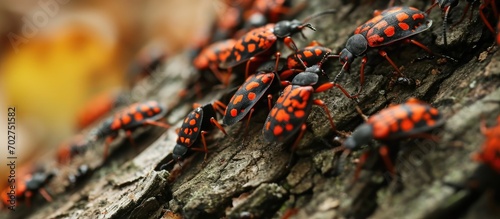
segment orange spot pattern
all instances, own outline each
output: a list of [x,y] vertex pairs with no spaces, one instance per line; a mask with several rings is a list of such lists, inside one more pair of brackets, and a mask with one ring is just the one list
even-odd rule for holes
[[260,86],[261,85],[257,82],[251,81],[253,82],[248,83],[245,88],[247,91],[253,90],[254,89]]
[[144,117],[143,116],[141,113],[138,113],[134,114],[134,120],[139,121],[143,120]]
[[304,54],[306,58],[313,56],[313,53],[310,51],[304,51],[303,54]]
[[370,117],[367,122],[373,126],[373,134],[375,139],[383,140],[389,138],[397,133],[411,133],[416,128],[422,128],[422,126],[427,126],[429,131],[439,123],[435,120],[441,118],[437,109],[433,108],[427,104],[422,102],[412,102],[408,101],[407,103],[389,107]]
[[256,95],[255,93],[251,92],[250,92],[247,97],[249,97],[247,98],[251,101],[255,99]]
[[114,119],[111,125],[111,130],[117,130],[121,128],[121,123],[119,119]]
[[412,16],[413,20],[425,19],[423,18],[425,18],[424,14],[420,13],[416,13],[418,14],[413,14]]
[[251,53],[255,51],[256,47],[256,45],[252,43],[251,43],[247,45],[248,52],[250,52]]
[[238,114],[238,110],[236,109],[231,109],[230,114],[232,117],[236,117]]
[[379,45],[385,41],[386,40],[382,37],[378,35],[374,34],[372,35],[371,35],[367,38],[369,46],[371,47],[375,47]]
[[122,119],[123,125],[129,124],[132,120],[132,119],[129,115],[126,115],[122,116]]
[[154,107],[153,110],[155,113],[159,113],[161,111],[159,107]]
[[322,54],[322,50],[320,49],[315,49],[314,51],[316,55],[316,56],[320,56]]
[[177,143],[189,147],[195,141],[192,139],[196,138],[196,133],[197,135],[199,130],[198,126],[201,125],[199,120],[197,119],[201,117],[201,116],[197,109],[188,114],[184,120],[184,122],[181,127],[178,134]]
[[275,105],[269,114],[264,130],[265,132],[269,133],[278,138],[278,141],[285,139],[296,130],[296,125],[305,119],[307,115],[306,109],[310,109],[310,98],[314,91],[313,87],[305,86],[306,87],[288,85],[284,90],[282,94],[278,99]]
[[369,30],[370,29],[377,23],[382,20],[383,16],[381,15],[377,15],[379,16],[376,16],[370,20],[368,21],[364,24],[360,26],[355,30],[354,34],[362,34]]
[[410,28],[408,24],[404,23],[399,23],[398,26],[403,30],[408,30]]
[[162,110],[156,101],[149,101],[145,103],[136,103],[131,105],[125,109],[119,112],[113,117],[113,121],[110,127],[111,130],[117,130],[123,128],[124,125],[128,125],[134,121],[139,125],[142,123],[145,118],[162,113]]
[[[412,33],[415,33],[415,29],[419,27],[424,23],[426,16],[424,13],[415,8],[409,7],[405,8],[401,7],[396,7],[391,9],[384,11],[379,15],[373,18],[357,28],[354,34],[363,34],[366,38],[370,47],[376,47],[382,45],[404,38]],[[409,34],[400,33],[397,31],[409,31]],[[393,39],[387,39],[392,37],[398,37]],[[388,23],[389,20],[391,24]]]
[[398,13],[397,15],[396,13],[396,17],[399,22],[402,22],[409,18],[409,17],[410,16],[405,13]]
[[394,36],[395,32],[395,28],[392,26],[387,27],[385,30],[384,28],[384,33],[385,33],[387,37],[391,37]]
[[197,121],[195,119],[191,119],[189,122],[190,125],[192,126],[196,125]]
[[201,51],[200,53],[193,61],[194,66],[198,69],[208,69],[210,64],[213,63],[220,63],[225,61],[229,55],[231,50],[235,46],[236,40],[232,39],[216,42],[210,45]]
[[283,132],[283,128],[280,126],[278,125],[274,127],[273,132],[274,135],[277,136],[281,135]]
[[149,111],[150,107],[146,104],[142,104],[144,105],[140,105],[139,109],[140,107],[140,111],[144,112]]
[[274,79],[274,74],[263,74],[261,80],[264,84],[268,84],[270,81]]
[[229,53],[229,56],[225,60],[227,67],[231,67],[256,55],[268,49],[273,45],[277,38],[273,33],[274,24],[268,24],[266,26],[254,29],[250,31],[246,34],[240,39],[235,42],[234,46]]
[[232,102],[231,100],[232,104],[236,105],[242,101],[243,97],[243,95],[236,95],[238,96],[234,96]]

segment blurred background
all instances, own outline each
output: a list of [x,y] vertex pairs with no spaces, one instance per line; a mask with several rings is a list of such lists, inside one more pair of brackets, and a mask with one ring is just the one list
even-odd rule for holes
[[6,159],[7,145],[7,107],[16,106],[16,151],[18,167],[24,163],[30,162],[47,153],[54,153],[55,148],[63,141],[78,132],[81,125],[78,119],[88,101],[97,96],[108,93],[112,90],[125,90],[129,82],[131,65],[146,60],[150,54],[161,54],[168,57],[195,45],[204,39],[217,12],[224,7],[223,3],[216,0],[173,0],[165,1],[143,0],[122,1],[72,0],[2,0],[0,4],[0,119],[0,140],[0,188],[3,188],[7,173]]

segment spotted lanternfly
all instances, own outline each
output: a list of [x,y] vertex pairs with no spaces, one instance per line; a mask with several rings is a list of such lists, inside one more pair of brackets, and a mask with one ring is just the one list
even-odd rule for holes
[[[364,145],[368,143],[373,139],[377,140],[385,144],[407,138],[424,136],[424,133],[444,124],[445,121],[439,111],[428,104],[411,97],[407,102],[402,104],[391,106],[368,118],[365,123],[356,128],[352,135],[345,140],[343,144],[346,150],[345,156],[351,151],[360,149]],[[390,172],[394,173],[394,168],[391,160],[388,156],[388,150],[386,145],[379,148],[379,151],[387,168]],[[358,177],[360,169],[366,156],[364,157],[358,166],[355,176]]]
[[309,17],[302,21],[294,20],[290,21],[286,20],[275,23],[271,23],[261,27],[253,29],[241,37],[236,43],[225,63],[220,64],[222,68],[230,68],[247,61],[253,57],[256,59],[266,59],[277,51],[276,41],[282,42],[290,48],[295,51],[296,47],[291,37],[292,36],[297,33],[301,33],[303,35],[302,31],[305,27],[315,31],[315,29],[312,25],[306,22],[311,19],[327,13],[331,13],[334,11],[330,10]]
[[[432,9],[437,6],[442,10],[443,14],[443,36],[444,44],[447,45],[447,40],[446,35],[448,15],[453,8],[459,4],[459,0],[437,0],[425,11],[428,15]],[[485,15],[484,11],[489,5],[492,8],[496,18],[498,17],[498,12],[496,6],[495,0],[483,0],[479,7],[479,14],[486,27],[490,30],[490,32],[494,34],[496,33],[493,27]],[[459,21],[454,24],[455,25],[463,21],[471,5],[478,1],[476,0],[467,0],[468,4],[465,8],[461,17]]]
[[327,53],[319,64],[306,68],[305,71],[298,74],[294,77],[290,85],[285,88],[270,112],[264,124],[263,131],[264,139],[268,142],[284,142],[296,134],[300,129],[300,132],[292,147],[292,152],[302,137],[306,129],[306,121],[311,111],[313,105],[318,105],[325,111],[333,130],[336,130],[331,114],[327,107],[322,100],[312,98],[314,93],[323,92],[337,86],[347,97],[352,98],[340,85],[329,81],[321,66],[329,55]]
[[237,40],[229,39],[227,40],[219,41],[212,44],[203,49],[193,61],[194,66],[201,71],[209,69],[216,77],[221,83],[228,84],[230,76],[231,75],[222,73],[219,69],[219,64],[225,61],[228,57],[231,50],[234,46]]
[[360,83],[362,88],[364,81],[364,71],[368,58],[366,54],[369,49],[378,49],[378,54],[385,58],[398,73],[400,77],[404,77],[398,67],[388,56],[382,47],[402,41],[407,43],[411,43],[423,49],[429,53],[453,60],[449,57],[433,53],[430,49],[417,41],[408,37],[410,37],[426,30],[432,25],[432,20],[427,19],[427,14],[413,7],[393,7],[384,11],[379,15],[373,18],[360,26],[354,31],[354,35],[348,39],[345,47],[339,55],[340,62],[344,65],[343,69],[349,70],[351,64],[356,57],[363,57],[360,70]]
[[267,94],[269,108],[270,106],[271,108],[272,94],[276,92],[282,87],[278,75],[279,63],[280,59],[276,59],[274,65],[274,70],[267,70],[261,71],[247,78],[247,80],[243,83],[232,97],[227,106],[223,120],[223,124],[230,126],[238,122],[250,113],[249,118],[250,119],[253,112],[255,104],[264,96]]
[[481,130],[482,134],[487,138],[483,145],[481,151],[473,156],[473,159],[477,161],[485,164],[495,171],[500,174],[500,115],[497,119],[497,125],[490,127],[486,127],[486,122],[482,119],[481,126]]
[[[188,153],[189,149],[197,151],[201,151],[205,152],[205,160],[208,153],[207,145],[206,143],[205,136],[214,126],[221,130],[226,136],[227,134],[223,127],[217,122],[216,117],[217,119],[216,111],[222,114],[224,113],[223,109],[227,106],[219,101],[215,101],[213,104],[211,103],[198,107],[189,113],[185,118],[178,132],[177,144],[175,146],[172,153],[173,159],[172,161],[179,161]],[[193,147],[199,138],[201,139],[204,148]]]
[[146,101],[148,102],[137,103],[130,105],[125,109],[117,113],[112,117],[103,122],[100,127],[91,131],[91,139],[94,140],[101,139],[107,136],[103,153],[105,158],[107,157],[109,145],[119,133],[119,130],[124,130],[129,138],[130,141],[133,142],[131,135],[132,131],[139,127],[151,125],[162,127],[167,129],[171,126],[163,122],[159,122],[158,120],[163,119],[168,110],[157,101]]

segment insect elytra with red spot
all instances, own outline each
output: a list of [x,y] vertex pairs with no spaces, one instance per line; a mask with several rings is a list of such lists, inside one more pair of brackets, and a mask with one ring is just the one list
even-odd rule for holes
[[193,61],[194,66],[199,70],[210,70],[216,77],[220,82],[228,84],[230,75],[224,75],[219,69],[219,64],[225,61],[228,57],[231,50],[234,46],[237,40],[229,39],[226,40],[219,41],[209,45],[203,49]]
[[411,137],[415,135],[429,131],[443,124],[444,123],[444,119],[438,110],[428,104],[414,98],[410,98],[405,103],[389,107],[368,118],[368,119],[364,124],[360,125],[344,143],[345,147],[351,150],[357,149],[368,142],[372,139],[383,141],[397,140],[399,139]]
[[[415,98],[410,98],[405,103],[388,107],[382,110],[376,114],[369,117],[365,123],[357,127],[351,135],[342,143],[345,150],[343,160],[353,150],[357,150],[374,139],[386,144],[392,143],[406,138],[417,137],[431,137],[433,136],[423,134],[444,124],[445,120],[438,110],[430,105]],[[389,150],[387,145],[382,145],[378,150],[387,169],[394,174],[394,169],[393,162],[389,156]],[[355,174],[357,180],[361,168],[368,156],[368,152],[362,155]],[[342,169],[342,164],[338,166]],[[345,161],[341,160],[341,164]]]
[[[306,67],[312,66],[318,64],[322,60],[324,56],[328,54],[329,57],[338,57],[335,55],[331,55],[333,51],[329,48],[323,46],[316,41],[312,41],[308,46],[298,50],[294,54],[290,54],[287,58],[287,64],[289,69],[303,69],[304,67],[299,60],[300,58]],[[325,69],[325,66],[322,67]]]
[[[44,188],[50,181],[55,175],[53,172],[45,172],[41,170],[37,170],[37,171],[30,173],[23,174],[17,177],[15,182],[3,190],[0,194],[0,198],[4,207],[12,210],[11,207],[15,208],[17,203],[25,202],[27,206],[31,206],[31,201],[33,197],[37,193],[41,195],[46,200],[50,202],[52,198],[49,194]],[[15,190],[15,195],[10,193]]]
[[[174,147],[172,155],[173,157],[173,161],[178,161],[182,159],[187,154],[189,150],[201,151],[205,152],[205,159],[208,152],[205,136],[214,126],[221,130],[226,136],[227,134],[223,127],[217,122],[216,117],[217,119],[216,111],[222,114],[224,113],[223,109],[226,108],[226,105],[218,101],[214,101],[214,104],[210,103],[198,107],[189,113],[185,118],[178,132],[177,144]],[[200,137],[203,145],[203,148],[192,147],[195,143]]]
[[210,68],[213,63],[216,67],[220,63],[225,61],[229,55],[230,50],[234,47],[236,40],[232,39],[227,39],[229,40],[218,41],[211,44],[204,48],[193,61],[193,63],[196,68],[201,70]]
[[[272,94],[276,92],[281,88],[281,84],[278,73],[280,59],[276,59],[273,63],[274,65],[274,69],[270,71],[267,69],[262,71],[260,70],[255,74],[247,78],[245,82],[241,85],[232,97],[227,106],[223,120],[223,124],[230,126],[238,122],[250,113],[249,120],[251,116],[255,105],[266,94],[268,94],[268,104],[270,108],[271,106]],[[264,64],[263,68],[267,68]]]
[[415,40],[409,38],[430,28],[432,24],[432,20],[428,19],[427,14],[413,7],[393,7],[388,9],[356,28],[353,35],[348,39],[345,47],[339,55],[340,62],[344,65],[343,69],[349,70],[351,64],[356,57],[363,57],[360,70],[360,81],[361,87],[364,83],[364,69],[368,60],[367,51],[376,48],[378,49],[378,54],[386,59],[400,76],[403,76],[399,68],[389,57],[382,47],[398,42],[403,41],[416,45],[431,54],[436,55],[453,60],[452,58],[434,53],[427,47]]
[[221,67],[226,68],[233,67],[254,57],[256,58],[267,57],[275,53],[277,49],[276,44],[278,41],[282,42],[294,51],[296,47],[291,37],[292,36],[298,33],[304,34],[302,32],[306,27],[312,30],[316,30],[312,25],[306,22],[311,19],[327,13],[335,12],[332,10],[328,11],[322,12],[304,19],[304,21],[292,20],[293,21],[286,20],[275,23],[271,23],[264,26],[251,30],[240,38],[232,49],[228,58],[225,62],[221,64]]
[[131,141],[131,132],[136,128],[148,125],[152,125],[165,128],[169,128],[171,126],[163,122],[157,121],[161,119],[167,114],[167,109],[157,101],[145,101],[147,102],[136,103],[129,106],[103,122],[100,127],[91,131],[91,139],[95,140],[103,138],[107,136],[104,152],[104,157],[106,157],[109,144],[118,134],[119,130],[124,130]]
[[292,148],[293,151],[304,134],[306,127],[305,123],[311,111],[313,105],[318,105],[325,111],[333,130],[336,130],[331,114],[324,102],[318,99],[313,99],[313,93],[323,92],[334,87],[338,88],[347,96],[352,98],[341,86],[333,82],[329,82],[327,77],[321,66],[329,55],[326,54],[320,63],[306,68],[305,71],[298,74],[294,77],[290,85],[284,88],[282,93],[271,110],[266,120],[262,131],[264,138],[267,142],[285,142],[301,130]]

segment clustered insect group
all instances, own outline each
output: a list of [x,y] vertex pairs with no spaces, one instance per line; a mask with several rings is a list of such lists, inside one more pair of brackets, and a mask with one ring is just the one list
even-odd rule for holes
[[[194,67],[204,74],[213,74],[217,80],[227,88],[231,86],[233,78],[240,78],[243,74],[245,80],[238,88],[227,104],[217,100],[202,106],[198,106],[185,117],[178,132],[177,142],[172,153],[173,161],[179,162],[192,150],[204,152],[207,159],[208,147],[204,136],[215,127],[227,135],[225,128],[233,125],[246,118],[246,128],[255,111],[268,109],[269,113],[262,128],[263,139],[268,142],[286,142],[296,137],[291,150],[294,151],[306,130],[306,122],[313,105],[319,106],[325,111],[331,128],[345,139],[340,147],[334,151],[343,150],[343,160],[353,150],[358,150],[361,146],[366,145],[373,139],[378,141],[384,145],[376,149],[380,155],[388,171],[394,174],[395,168],[392,159],[388,156],[390,147],[400,140],[415,137],[433,137],[426,133],[443,124],[445,120],[438,110],[428,104],[413,98],[402,104],[391,106],[371,116],[350,135],[338,132],[329,109],[323,101],[315,98],[314,94],[337,88],[348,98],[355,99],[361,94],[364,83],[365,66],[374,53],[381,56],[397,71],[397,77],[404,78],[405,76],[384,50],[385,46],[401,43],[410,43],[419,47],[431,54],[453,61],[453,58],[433,52],[429,48],[412,37],[430,28],[433,22],[427,17],[433,7],[438,6],[443,10],[443,39],[446,45],[447,19],[449,12],[458,4],[458,0],[436,0],[426,12],[407,6],[397,6],[386,9],[355,29],[353,35],[348,39],[344,49],[338,54],[314,41],[304,48],[298,48],[292,37],[306,29],[316,30],[308,21],[332,12],[332,10],[313,15],[303,20],[281,20],[295,9],[289,0],[237,0],[228,2],[228,12],[233,16],[225,17],[218,21],[209,45],[204,45],[193,62]],[[131,132],[137,128],[147,125],[159,126],[168,129],[171,125],[161,121],[167,113],[167,108],[157,101],[148,101],[131,105],[104,121],[86,137],[77,137],[73,142],[62,147],[57,155],[60,163],[69,163],[74,156],[85,153],[88,145],[105,138],[104,160],[108,154],[108,146],[120,130],[124,130],[132,143]],[[488,128],[482,123],[481,130],[487,139],[482,149],[475,158],[500,174],[500,115],[497,126]],[[332,81],[328,76],[332,69],[331,58],[338,58],[342,66],[341,73],[349,70],[356,57],[361,57],[360,78],[360,88],[355,94],[351,94],[336,81],[337,77]],[[497,34],[487,16],[498,18],[497,6],[494,0],[482,0],[479,7],[479,14],[485,25],[496,37],[496,41],[500,46],[500,34]],[[18,192],[28,200],[34,191],[43,191],[43,187],[52,176],[48,173],[45,178],[41,176],[37,187]],[[281,57],[281,48],[283,44],[294,52],[286,58]],[[355,178],[359,178],[359,169],[373,148],[361,156]],[[6,206],[7,197],[2,194],[2,200]],[[222,115],[222,125],[219,121],[217,114]],[[50,196],[43,192],[48,201]],[[476,1],[468,1],[469,6]],[[341,164],[338,171],[342,171]]]

